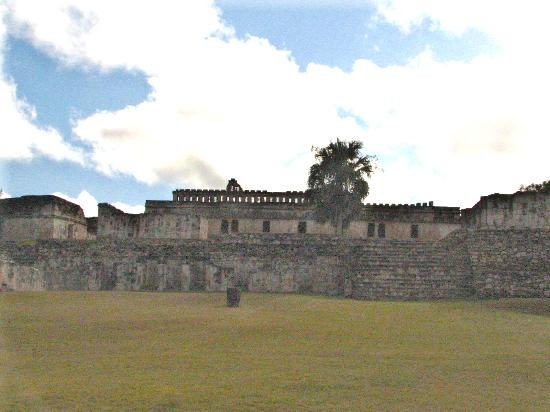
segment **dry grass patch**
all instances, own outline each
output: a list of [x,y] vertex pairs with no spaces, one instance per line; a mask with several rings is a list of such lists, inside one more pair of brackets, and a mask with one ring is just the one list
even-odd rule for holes
[[240,308],[226,308],[224,294],[95,292],[36,292],[0,294],[1,345],[0,350],[0,410],[112,409],[181,410],[363,410],[368,409],[397,410],[455,409],[546,410],[550,401],[550,312],[548,300],[520,299],[493,301],[403,302],[370,302],[297,295],[243,294]]

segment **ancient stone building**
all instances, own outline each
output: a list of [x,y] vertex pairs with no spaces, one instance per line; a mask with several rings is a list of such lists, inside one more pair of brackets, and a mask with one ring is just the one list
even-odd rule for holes
[[482,229],[538,228],[545,228],[550,229],[550,193],[524,192],[518,192],[514,194],[500,194],[496,193],[488,196],[484,196],[471,208],[462,210],[463,223],[467,226]]
[[95,239],[97,234],[98,217],[87,217],[86,219],[88,240],[89,239]]
[[52,196],[28,196],[0,201],[1,230],[0,241],[0,284],[15,290],[88,290],[223,291],[229,284],[252,292],[283,292],[343,295],[364,299],[428,299],[482,297],[550,297],[550,194],[524,193],[485,196],[470,209],[434,206],[432,202],[412,205],[385,205],[367,204],[346,231],[344,238],[335,235],[333,226],[316,222],[312,205],[304,192],[275,192],[244,190],[233,178],[225,190],[175,190],[171,201],[147,201],[144,214],[127,214],[106,203],[100,203],[98,217],[85,219],[79,206]]
[[53,195],[44,196],[24,196],[16,198],[0,199],[0,240],[41,239],[87,239],[87,224],[81,207],[75,204]]
[[[85,218],[79,206],[55,196],[28,196],[0,200],[0,239],[8,240],[29,239],[91,239],[95,238],[192,239],[219,239],[226,236],[239,234],[280,235],[288,234],[330,236],[335,235],[335,227],[328,222],[322,223],[316,220],[313,206],[305,192],[296,191],[270,192],[263,190],[244,190],[235,179],[230,179],[225,190],[193,189],[179,189],[173,191],[172,200],[147,200],[143,214],[128,214],[107,203],[99,203],[98,208],[98,217]],[[378,239],[420,241],[440,240],[461,227],[482,229],[537,228],[550,228],[550,193],[518,192],[514,194],[495,194],[484,196],[471,208],[461,210],[457,207],[434,206],[432,202],[409,204],[366,204],[361,212],[344,231],[344,237],[352,239]]]
[[[292,191],[280,192],[270,192],[263,190],[243,190],[235,179],[231,179],[225,190],[212,190],[194,189],[174,190],[172,201],[146,200],[145,213],[138,215],[127,214],[107,204],[99,204],[97,237],[132,238],[211,239],[219,238],[229,234],[278,234],[335,235],[335,227],[328,223],[321,223],[316,220],[312,205],[305,192]],[[349,238],[360,239],[438,240],[460,227],[460,208],[435,206],[430,202],[413,204],[367,204],[360,215],[346,229],[344,235]]]

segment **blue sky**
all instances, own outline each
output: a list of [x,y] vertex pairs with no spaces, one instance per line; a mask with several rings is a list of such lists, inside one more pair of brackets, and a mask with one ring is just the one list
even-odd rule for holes
[[391,65],[402,65],[428,47],[433,50],[435,58],[442,60],[450,59],[468,61],[481,54],[490,53],[494,47],[488,37],[472,27],[460,34],[449,33],[439,30],[430,30],[430,21],[425,21],[418,27],[407,33],[402,32],[397,26],[384,22],[373,26],[372,21],[375,11],[373,6],[366,4],[362,7],[279,8],[275,7],[227,7],[223,9],[223,17],[235,30],[238,37],[246,38],[247,34],[266,38],[278,48],[290,50],[297,63],[304,70],[309,63],[315,63],[338,67],[348,72],[358,58],[368,59],[383,67]]
[[[34,123],[43,127],[50,126],[58,130],[68,142],[86,151],[86,145],[71,135],[72,123],[75,118],[85,117],[101,110],[118,110],[130,105],[138,104],[146,99],[151,90],[143,73],[117,69],[104,72],[94,68],[90,69],[66,66],[37,49],[24,40],[8,36],[5,58],[5,73],[17,83],[17,97],[31,104],[36,108],[36,117]],[[60,192],[76,196],[83,190],[99,194],[108,201],[122,200],[136,205],[143,201],[142,191],[147,191],[150,195],[164,198],[170,194],[171,188],[165,185],[151,186],[138,182],[130,176],[110,177],[96,171],[91,167],[85,167],[66,161],[56,161],[43,156],[38,156],[30,160],[12,160],[5,163],[4,190],[14,196]]]
[[278,190],[303,190],[312,160],[311,146],[322,146],[337,137],[363,140],[366,152],[377,155],[380,167],[371,181],[369,202],[406,203],[434,200],[436,204],[469,207],[482,195],[515,191],[519,185],[549,178],[544,153],[548,146],[547,110],[543,104],[548,88],[548,52],[542,48],[545,29],[535,2],[522,7],[499,7],[499,14],[487,18],[498,4],[490,1],[481,7],[471,2],[407,2],[400,0],[321,2],[226,1],[160,5],[148,1],[110,6],[105,2],[56,0],[45,6],[22,0],[0,1],[1,107],[0,186],[8,196],[55,193],[80,203],[88,216],[96,213],[95,203],[108,201],[127,211],[142,211],[145,199],[169,199],[174,188],[199,187],[220,188],[233,176],[246,188]]

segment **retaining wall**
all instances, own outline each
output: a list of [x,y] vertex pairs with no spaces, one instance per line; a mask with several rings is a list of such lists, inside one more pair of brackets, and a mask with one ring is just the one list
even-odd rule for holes
[[550,230],[513,230],[456,231],[439,242],[343,239],[305,235],[232,235],[216,240],[150,239],[42,240],[14,242],[0,242],[0,281],[15,290],[118,290],[185,291],[191,290],[222,291],[231,283],[253,292],[288,292],[339,295],[345,294],[362,299],[428,299],[478,297],[550,297]]
[[14,290],[62,290],[66,289],[83,290],[182,290],[224,291],[228,283],[236,284],[250,291],[261,292],[302,292],[331,295],[342,294],[343,285],[337,241],[316,242],[303,244],[295,239],[269,238],[255,239],[251,236],[228,237],[222,241],[180,240],[159,240],[155,239],[129,240],[101,239],[82,241],[58,241],[4,242],[0,244],[0,280]]
[[465,242],[470,258],[473,276],[473,287],[479,297],[550,297],[550,231],[541,229],[522,229],[520,230],[470,230],[466,233]]

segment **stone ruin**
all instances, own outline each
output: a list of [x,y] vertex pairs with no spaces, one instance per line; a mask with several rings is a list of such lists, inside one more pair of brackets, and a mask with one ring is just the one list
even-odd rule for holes
[[262,190],[244,190],[233,178],[224,190],[185,189],[174,191],[171,201],[148,200],[143,214],[125,213],[106,203],[98,204],[98,218],[85,218],[80,207],[55,196],[28,196],[0,200],[0,283],[13,290],[78,290],[225,291],[228,285],[255,292],[282,292],[342,295],[368,299],[430,299],[476,297],[550,297],[550,193],[495,194],[483,197],[471,208],[433,206],[433,201],[411,205],[367,204],[341,237],[335,236],[333,226],[316,221],[311,203],[305,192],[270,192]]

